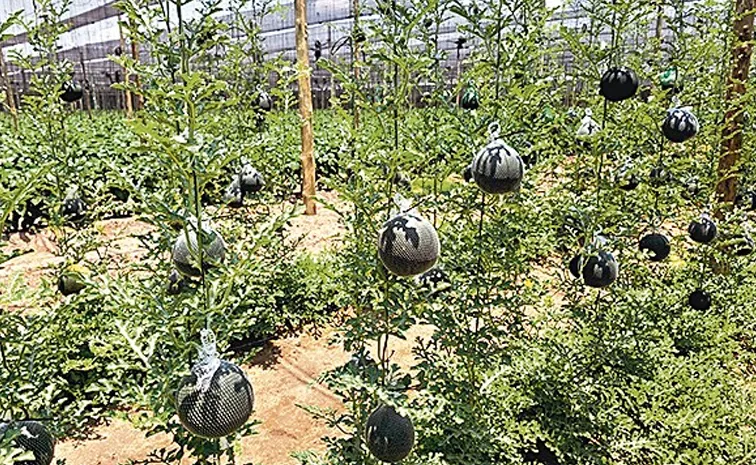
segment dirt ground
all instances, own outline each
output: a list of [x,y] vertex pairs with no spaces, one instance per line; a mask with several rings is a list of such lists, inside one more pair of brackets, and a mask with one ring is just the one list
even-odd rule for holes
[[[299,463],[289,454],[300,451],[323,451],[322,437],[337,434],[325,425],[315,420],[298,405],[310,405],[325,408],[342,408],[339,399],[316,381],[319,375],[348,361],[350,356],[338,346],[330,343],[334,331],[326,329],[318,337],[307,333],[271,342],[245,369],[253,385],[256,397],[253,418],[261,422],[256,434],[242,440],[242,455],[237,459],[238,464],[286,465]],[[68,440],[57,443],[55,458],[66,460],[67,465],[119,465],[147,460],[151,451],[171,445],[170,438],[164,435],[149,437],[126,421],[113,419],[95,429],[92,439],[80,441]],[[0,308],[7,310],[31,311],[25,297],[31,298],[32,290],[51,278],[51,269],[60,259],[54,255],[55,246],[50,230],[32,235],[12,235],[3,250],[6,254],[17,248],[28,252],[0,265]],[[321,207],[317,216],[299,216],[293,219],[286,230],[290,237],[304,236],[299,246],[314,253],[338,244],[343,232],[337,212]],[[133,219],[116,219],[96,223],[95,228],[105,243],[99,252],[116,262],[135,260],[144,252],[134,235],[148,231],[150,226]],[[419,326],[408,332],[406,340],[392,339],[389,345],[394,353],[392,360],[407,368],[411,365],[413,340],[429,334],[432,328]],[[338,199],[326,193],[328,203],[338,203]],[[379,358],[374,345],[373,356]]]
[[[270,465],[297,464],[296,460],[289,456],[293,452],[309,450],[322,451],[321,437],[334,433],[323,424],[316,421],[297,405],[311,405],[323,408],[341,408],[337,397],[315,381],[319,374],[346,362],[350,357],[339,347],[328,343],[329,333],[318,338],[305,334],[295,337],[275,341],[265,348],[252,365],[244,367],[255,390],[255,409],[253,419],[261,421],[256,434],[242,440],[242,453],[236,462]],[[64,441],[56,446],[56,458],[66,459],[67,465],[116,465],[146,459],[151,451],[170,445],[170,437],[159,435],[148,438],[129,423],[122,420],[113,420],[110,424],[97,427],[94,436],[100,439],[80,441]],[[183,464],[190,464],[191,460],[184,460]]]

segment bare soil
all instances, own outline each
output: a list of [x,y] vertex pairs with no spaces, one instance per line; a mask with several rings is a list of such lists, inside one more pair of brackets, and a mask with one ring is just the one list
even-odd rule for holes
[[[245,438],[241,443],[242,452],[237,464],[287,465],[299,463],[290,454],[300,451],[322,451],[324,447],[321,437],[338,434],[298,406],[305,405],[336,409],[342,408],[340,400],[316,381],[321,374],[348,361],[350,357],[340,346],[330,343],[334,333],[332,329],[327,329],[317,336],[307,333],[270,342],[245,369],[254,387],[256,399],[253,419],[261,422],[255,435]],[[46,283],[53,284],[53,269],[62,260],[55,255],[56,246],[53,233],[47,229],[37,234],[13,234],[2,249],[4,253],[22,249],[25,253],[0,265],[0,311],[35,311],[41,300],[34,292]],[[64,459],[68,465],[114,465],[148,461],[152,451],[171,446],[171,439],[166,435],[147,436],[129,422],[114,418],[95,428],[90,440],[63,440],[56,445],[56,459]],[[111,262],[120,263],[137,260],[145,251],[135,236],[149,232],[151,226],[132,218],[108,220],[96,223],[94,227],[104,244],[96,253]],[[298,216],[292,219],[287,227],[288,237],[298,240],[298,246],[313,253],[339,245],[344,229],[336,212],[321,206],[317,216]],[[394,361],[405,367],[411,366],[412,357],[411,350],[415,337],[429,334],[430,328],[418,327],[410,331],[406,340],[391,339],[390,344]],[[331,204],[340,205],[335,195],[325,193],[325,200]],[[375,344],[372,349],[374,358],[379,358]],[[185,464],[192,463],[191,459],[184,459]]]

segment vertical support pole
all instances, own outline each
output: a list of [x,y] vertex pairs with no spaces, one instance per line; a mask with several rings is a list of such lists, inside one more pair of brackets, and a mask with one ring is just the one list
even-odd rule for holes
[[[131,50],[132,58],[137,65],[138,65],[140,61],[139,50],[139,44],[137,40],[133,37],[131,37]],[[135,110],[139,110],[143,108],[143,96],[139,93],[136,94]],[[135,77],[135,84],[137,89],[141,89],[140,75],[139,77],[138,73]]]
[[[360,0],[353,0],[352,9],[353,21],[352,44],[352,65],[354,78],[356,86],[360,78],[360,68],[359,64],[360,54],[360,42],[359,38],[361,34],[359,29],[360,7]],[[352,101],[353,113],[353,127],[355,130],[359,127],[360,121],[360,115],[359,108],[357,104],[357,100],[353,93]]]
[[80,49],[80,64],[84,81],[82,88],[84,92],[84,107],[87,112],[90,119],[92,119],[91,98],[91,84],[89,81],[86,67],[84,57],[84,53]]
[[732,57],[731,72],[727,82],[725,99],[726,111],[720,149],[720,157],[717,170],[718,182],[716,190],[716,197],[719,204],[716,214],[721,215],[722,207],[727,208],[724,204],[733,204],[735,200],[737,187],[737,166],[743,143],[743,114],[745,107],[744,99],[751,61],[754,33],[754,9],[756,5],[756,0],[735,0],[735,13],[733,23],[734,34],[736,39],[732,47]]
[[[124,92],[124,95],[126,118],[131,119],[133,115],[133,106],[131,97],[131,93],[127,88]],[[121,22],[120,17],[118,22],[119,28],[119,34],[120,44],[121,50],[125,51],[125,41]],[[123,70],[124,74],[124,82],[129,83],[130,79],[130,75],[128,70],[124,66]]]
[[[336,95],[335,82],[334,76],[332,72],[328,72],[328,78],[329,86],[328,88],[329,92],[329,96],[328,100],[329,104],[329,107],[333,106],[330,103],[333,102]],[[333,61],[333,57],[329,54],[333,44],[332,37],[332,26],[329,22],[328,27],[328,39],[329,59]]]
[[19,128],[18,123],[18,117],[16,109],[15,99],[12,82],[10,80],[8,76],[7,68],[2,48],[0,46],[0,76],[5,87],[6,99],[6,103],[13,119],[15,131],[18,132]]
[[311,78],[311,70],[309,64],[309,50],[307,40],[307,23],[306,0],[295,0],[295,26],[299,95],[299,106],[301,122],[301,131],[302,147],[301,156],[303,181],[302,182],[302,195],[305,206],[305,214],[315,216],[316,212],[315,195],[316,195],[314,149],[314,139],[312,118],[313,108],[310,78]]

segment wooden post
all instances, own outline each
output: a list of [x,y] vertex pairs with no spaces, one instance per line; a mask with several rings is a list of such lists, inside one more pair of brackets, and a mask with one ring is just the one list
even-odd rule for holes
[[722,209],[727,208],[724,204],[734,204],[737,191],[737,165],[743,142],[743,114],[745,105],[744,98],[751,60],[752,50],[752,41],[754,37],[754,9],[756,5],[756,0],[736,0],[734,21],[733,26],[736,38],[732,48],[732,64],[731,73],[728,79],[725,98],[726,110],[720,150],[720,156],[717,173],[718,181],[716,192],[717,200],[720,204],[717,209],[717,213],[720,217]]
[[[139,43],[133,36],[131,39],[131,50],[132,58],[138,66],[140,60],[139,55]],[[139,110],[143,108],[143,97],[139,92],[136,95],[135,109]],[[141,89],[141,85],[139,73],[135,77],[135,84],[137,89]]]
[[315,216],[316,212],[315,195],[316,195],[314,149],[314,139],[312,119],[313,108],[310,78],[311,74],[309,63],[309,50],[307,38],[307,25],[306,0],[295,0],[295,25],[299,94],[299,105],[301,121],[301,129],[302,147],[301,156],[303,181],[302,188],[302,195],[305,206],[305,214]]
[[[133,115],[133,108],[130,90],[126,89],[124,92],[125,110],[127,118],[131,119]],[[121,24],[120,17],[118,23],[119,27],[119,31],[120,45],[122,51],[126,51],[125,45],[125,41]],[[130,75],[128,69],[124,67],[123,69],[124,73],[124,83],[128,84],[130,80]]]
[[0,46],[0,76],[4,85],[6,94],[6,101],[8,109],[11,114],[14,124],[15,131],[18,132],[19,128],[18,123],[18,117],[16,109],[15,100],[12,82],[10,80],[8,76],[7,67],[4,58],[4,53]]

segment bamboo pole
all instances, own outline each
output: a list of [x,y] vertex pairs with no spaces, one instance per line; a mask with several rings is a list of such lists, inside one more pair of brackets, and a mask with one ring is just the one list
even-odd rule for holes
[[716,190],[716,196],[720,206],[716,209],[720,217],[723,204],[733,204],[735,200],[737,191],[737,166],[743,143],[743,114],[745,107],[744,99],[751,61],[754,33],[754,9],[756,5],[756,0],[736,0],[733,27],[736,39],[732,48],[732,68],[727,84],[725,100],[727,110],[723,129],[718,167],[718,182]]
[[4,58],[4,53],[0,47],[0,76],[4,85],[6,93],[6,102],[14,123],[14,128],[17,133],[19,130],[18,119],[13,88],[12,83],[8,77],[7,67]]
[[296,25],[295,30],[298,67],[299,103],[301,126],[302,150],[301,154],[303,182],[302,187],[302,195],[305,206],[305,214],[315,216],[316,212],[315,195],[316,195],[314,149],[314,139],[312,119],[313,108],[310,79],[311,71],[309,64],[309,50],[307,40],[307,25],[306,0],[295,0],[295,7]]
[[[130,89],[129,91],[128,88],[124,90],[124,95],[126,118],[131,119],[133,115],[133,108]],[[119,24],[119,32],[120,46],[122,51],[126,51],[125,45],[125,41],[122,26],[119,18],[118,26]],[[127,68],[123,66],[124,76],[124,83],[128,84],[130,80],[130,74]]]

